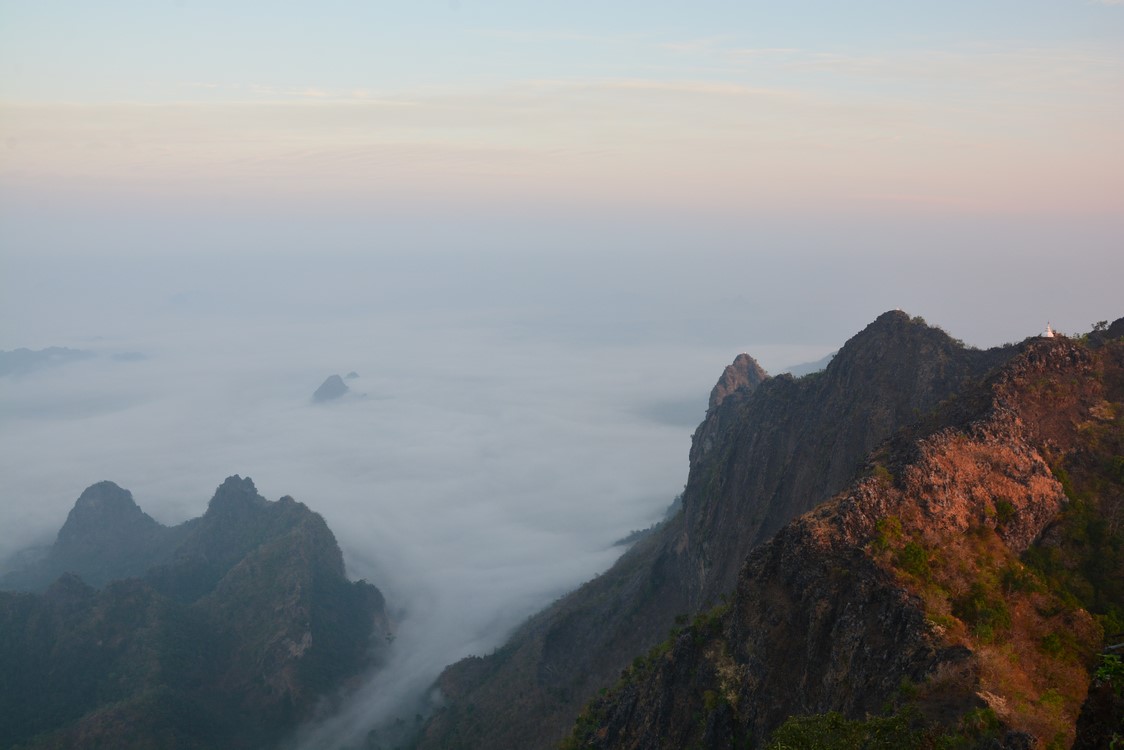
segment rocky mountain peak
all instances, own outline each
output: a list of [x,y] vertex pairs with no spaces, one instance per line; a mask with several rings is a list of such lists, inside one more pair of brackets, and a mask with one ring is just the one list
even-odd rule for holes
[[102,481],[87,488],[77,500],[51,547],[26,565],[12,570],[0,577],[0,588],[19,590],[42,590],[62,574],[78,572],[85,583],[99,587],[114,579],[137,575],[166,556],[169,547],[165,542],[171,531],[141,510],[130,492],[109,481]]
[[208,506],[207,514],[237,511],[243,509],[264,507],[268,502],[257,491],[253,482],[249,477],[243,478],[238,475],[234,475],[227,478],[217,489]]
[[88,487],[79,497],[58,534],[57,544],[66,547],[93,537],[129,535],[139,529],[151,529],[160,525],[141,510],[134,500],[131,493],[110,481],[102,481]]
[[369,583],[348,581],[338,543],[322,517],[288,496],[274,503],[261,497],[250,479],[232,475],[218,487],[205,515],[168,529],[141,513],[126,490],[106,481],[87,489],[77,504],[71,518],[100,517],[110,512],[147,520],[156,531],[146,536],[107,524],[105,535],[88,534],[67,550],[56,544],[45,561],[12,582],[44,594],[0,592],[0,673],[0,705],[16,707],[0,716],[0,747],[227,747],[252,748],[279,747],[284,737],[360,681],[362,675],[382,663],[392,627],[381,592]]
[[734,417],[738,405],[745,401],[769,376],[750,355],[743,353],[737,356],[731,364],[726,367],[711,392],[706,416],[693,435],[689,459],[692,465],[698,462],[716,443],[723,431]]
[[[738,574],[749,553],[793,519],[849,486],[872,449],[1014,355],[1014,348],[974,351],[918,318],[896,311],[885,313],[849,341],[823,372],[807,377],[764,377],[748,355],[739,357],[721,377],[706,417],[692,438],[689,477],[683,494],[682,511],[628,551],[612,569],[562,600],[521,628],[501,655],[463,662],[449,669],[440,684],[449,706],[430,723],[420,748],[449,747],[464,731],[481,732],[470,747],[556,748],[566,726],[571,725],[581,703],[614,682],[636,655],[660,643],[678,613],[698,613],[715,605],[738,585]],[[835,569],[847,570],[847,562],[835,560]],[[784,562],[797,573],[794,556]],[[656,747],[681,746],[669,740]]]
[[743,353],[737,356],[731,365],[727,366],[711,392],[708,409],[712,410],[717,408],[728,396],[737,391],[747,391],[751,390],[768,378],[768,374],[750,355]]
[[940,328],[929,326],[922,317],[911,317],[899,309],[881,315],[845,343],[832,364],[838,366],[868,366],[879,361],[884,357],[905,353],[913,354],[923,350],[941,349],[958,350],[965,348],[962,342],[954,340]]
[[[743,747],[773,735],[768,747],[809,747],[843,734],[846,716],[854,731],[884,747],[952,746],[977,748],[1106,747],[1119,728],[1119,703],[1103,694],[1086,703],[1091,668],[1120,600],[1119,533],[1107,523],[1124,509],[1124,476],[1117,467],[1124,445],[1124,345],[1113,343],[1094,350],[1080,340],[1061,338],[1028,340],[998,369],[964,387],[870,454],[864,471],[845,490],[787,525],[746,555],[731,595],[636,661],[602,697],[594,699],[563,748],[648,750],[663,747]],[[916,340],[942,342],[927,326]],[[759,389],[749,406],[772,388]]]
[[74,510],[80,513],[119,512],[134,513],[140,511],[130,492],[111,481],[101,481],[90,486],[84,490],[76,502]]
[[350,390],[339,374],[333,374],[326,379],[317,389],[312,396],[313,401],[319,403],[337,399],[345,395]]

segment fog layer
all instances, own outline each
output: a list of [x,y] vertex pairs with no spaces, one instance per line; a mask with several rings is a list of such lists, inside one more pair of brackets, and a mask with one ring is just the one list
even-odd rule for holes
[[[821,358],[884,310],[900,306],[983,346],[1036,333],[1049,318],[1064,331],[1119,312],[1096,274],[1082,295],[1050,294],[1049,232],[1026,233],[1028,244],[973,256],[965,238],[992,249],[995,228],[963,226],[945,251],[948,236],[924,235],[904,257],[893,242],[858,248],[876,232],[787,234],[762,228],[757,237],[645,230],[569,235],[563,226],[491,236],[483,230],[399,235],[381,229],[287,227],[248,236],[237,226],[160,234],[155,227],[121,229],[119,247],[86,254],[83,236],[43,225],[31,235],[15,220],[9,224],[0,310],[0,349],[70,347],[93,355],[0,378],[0,559],[28,544],[49,542],[83,488],[105,478],[130,489],[144,510],[169,525],[202,513],[215,487],[229,474],[251,476],[265,497],[293,496],[323,514],[342,545],[350,574],[378,584],[401,620],[390,665],[324,735],[345,739],[401,709],[398,699],[424,691],[443,666],[467,654],[490,652],[524,618],[611,564],[620,551],[612,542],[657,520],[685,482],[690,432],[703,415],[709,390],[725,365],[745,349],[772,372]],[[314,404],[311,395],[327,376],[355,371],[346,397]],[[1120,260],[1095,247],[1091,258],[1119,266]],[[970,271],[1010,265],[1008,277]]]

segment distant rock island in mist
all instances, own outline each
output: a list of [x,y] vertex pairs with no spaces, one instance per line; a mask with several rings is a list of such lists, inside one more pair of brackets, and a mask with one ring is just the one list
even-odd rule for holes
[[[350,389],[339,374],[334,374],[326,378],[313,394],[312,398],[313,402],[321,403],[338,399],[348,393]],[[349,378],[353,375],[358,376],[354,373],[350,373]]]
[[[1111,748],[1124,733],[1124,318],[1079,336],[1044,335],[989,350],[972,349],[920,318],[885,312],[804,377],[768,375],[749,354],[741,354],[720,374],[691,441],[687,485],[662,522],[621,539],[622,555],[612,567],[530,618],[497,651],[448,665],[432,689],[429,709],[380,732],[357,726],[348,742],[324,750],[507,750],[661,750],[672,748],[1006,750]],[[322,518],[291,498],[267,502],[248,479],[233,476],[219,486],[204,515],[175,527],[161,526],[111,481],[83,491],[51,547],[27,554],[0,582],[0,686],[0,746],[31,750],[70,747],[288,750],[301,722],[331,714],[335,700],[381,664],[393,627],[378,588],[345,578],[342,554]],[[318,391],[328,401],[348,391],[335,374]]]

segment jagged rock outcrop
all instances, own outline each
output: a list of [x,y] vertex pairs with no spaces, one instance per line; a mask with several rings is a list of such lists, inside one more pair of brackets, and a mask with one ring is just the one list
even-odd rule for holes
[[934,409],[937,404],[1013,355],[1013,349],[971,350],[941,331],[900,312],[887,312],[846,343],[824,372],[797,379],[786,376],[766,378],[749,356],[739,357],[715,388],[710,409],[694,437],[682,512],[627,551],[613,568],[530,620],[493,656],[464,660],[448,669],[438,681],[446,702],[425,728],[421,748],[553,747],[567,735],[580,707],[600,689],[609,686],[634,657],[661,641],[678,616],[698,613],[732,590],[747,554],[788,522],[842,490],[861,466],[865,456],[896,430]]
[[692,445],[689,457],[691,465],[698,463],[702,456],[711,450],[730,426],[731,422],[736,420],[740,409],[753,391],[769,377],[754,359],[744,353],[737,356],[732,364],[726,368],[711,392],[704,421],[698,426],[692,440]]
[[[829,731],[831,711],[858,722],[890,709],[906,719],[896,726],[902,748],[953,735],[966,747],[1030,748],[1072,744],[1104,623],[1116,617],[1124,560],[1094,549],[1090,531],[1122,540],[1103,523],[1124,509],[1124,342],[1108,343],[1097,351],[1062,338],[1033,341],[982,386],[971,388],[884,445],[867,463],[867,477],[782,529],[775,537],[749,554],[729,603],[707,612],[635,663],[607,695],[592,702],[565,747],[643,750],[673,747],[758,747],[792,716],[820,715],[803,726],[804,732]],[[1118,721],[1109,700],[1088,708],[1090,733]]]
[[1119,747],[1120,738],[1124,737],[1124,677],[1116,674],[1116,679],[1095,680],[1090,686],[1089,692],[1078,719],[1076,730],[1076,738],[1071,750],[1114,750],[1114,746]]
[[313,717],[342,687],[379,663],[391,628],[380,591],[368,583],[347,581],[340,549],[322,518],[288,496],[272,503],[259,495],[251,480],[233,476],[220,485],[203,516],[169,531],[141,512],[128,492],[106,481],[86,490],[59,535],[64,548],[86,549],[96,541],[118,542],[162,528],[175,543],[160,563],[142,575],[109,582],[98,590],[68,572],[41,594],[0,593],[0,746],[32,749],[62,747],[271,748],[301,721]]
[[316,404],[338,399],[348,393],[350,389],[341,377],[337,374],[333,374],[326,379],[317,389],[313,394],[312,399]]

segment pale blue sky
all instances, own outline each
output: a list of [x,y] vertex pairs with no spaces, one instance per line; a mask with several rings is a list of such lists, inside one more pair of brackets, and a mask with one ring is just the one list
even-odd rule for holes
[[[1025,288],[1051,289],[1057,277],[1045,257],[1064,256],[1070,267],[1101,269],[1082,291],[1061,291],[1051,307],[1075,306],[1074,325],[1119,302],[1113,279],[1124,275],[1124,3],[1087,0],[979,0],[972,2],[448,2],[16,2],[0,0],[0,262],[7,261],[6,283],[21,285],[17,257],[217,253],[385,252],[387,247],[472,254],[497,248],[567,258],[583,249],[575,280],[595,274],[597,253],[616,253],[624,266],[658,246],[668,294],[702,254],[729,259],[733,275],[772,267],[777,279],[804,280],[810,267],[846,269],[776,295],[821,295],[824,309],[843,303],[824,290],[881,276],[891,256],[903,290],[888,288],[820,340],[830,341],[893,306],[915,309],[914,300],[940,300],[954,319],[982,320],[982,311],[960,300],[968,290],[926,290],[924,268],[952,268],[947,284],[977,268],[972,290],[1007,288],[1006,307],[1026,305]],[[791,247],[802,248],[799,268],[777,260]],[[825,316],[811,307],[801,336]],[[700,281],[692,299],[705,300],[712,292]],[[1020,252],[1033,262],[1011,269]],[[666,288],[652,278],[653,299]]]
[[738,69],[727,70],[696,53],[704,45],[728,49],[788,49],[804,53],[874,56],[901,51],[1003,51],[1010,48],[1109,55],[1124,42],[1124,6],[1080,0],[1020,0],[972,2],[707,2],[697,3],[611,2],[259,2],[31,2],[6,0],[0,7],[0,43],[3,64],[0,93],[8,101],[173,101],[200,98],[190,84],[252,85],[343,91],[362,88],[397,94],[417,86],[465,86],[541,77],[591,76],[740,79]]

